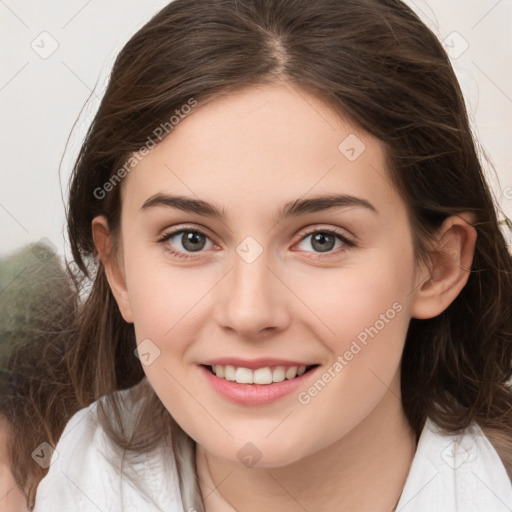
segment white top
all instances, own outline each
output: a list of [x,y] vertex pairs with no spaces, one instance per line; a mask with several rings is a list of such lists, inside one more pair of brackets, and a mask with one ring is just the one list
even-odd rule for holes
[[[119,469],[120,451],[114,447],[99,424],[96,415],[97,401],[88,407],[77,412],[68,422],[52,456],[49,472],[38,487],[34,512],[106,512],[110,511],[165,512],[183,512],[175,460],[169,450],[157,449],[140,457],[132,466],[137,485],[131,482],[128,473]],[[414,459],[396,511],[401,512],[502,512],[512,511],[512,484],[495,449],[477,425],[457,436],[443,436],[431,420],[427,420],[419,441]]]

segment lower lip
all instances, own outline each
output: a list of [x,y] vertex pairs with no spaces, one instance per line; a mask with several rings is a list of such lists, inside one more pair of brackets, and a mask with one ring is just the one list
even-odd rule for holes
[[296,390],[316,371],[318,367],[312,369],[300,376],[295,378],[276,383],[263,385],[253,384],[242,384],[215,376],[209,369],[204,366],[200,366],[200,368],[212,388],[221,395],[237,403],[245,405],[261,405],[271,403],[291,393]]

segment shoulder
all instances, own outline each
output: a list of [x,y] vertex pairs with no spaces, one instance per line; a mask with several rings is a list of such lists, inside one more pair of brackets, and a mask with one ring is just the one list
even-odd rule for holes
[[431,419],[427,420],[418,443],[416,452],[397,510],[424,512],[434,510],[440,512],[462,510],[466,512],[475,512],[483,510],[487,512],[498,512],[512,505],[512,484],[501,460],[493,446],[477,424],[473,424],[462,432],[457,434],[446,434]]
[[[136,461],[129,460],[121,448],[113,443],[99,421],[98,408],[103,398],[74,414],[68,422],[54,451],[47,445],[42,448],[50,470],[40,483],[37,490],[34,512],[53,512],[57,510],[73,510],[81,512],[97,511],[138,510],[150,512],[164,510],[182,510],[177,471],[173,451],[166,443],[146,453],[138,454]],[[131,390],[116,392],[116,397],[123,406],[123,420],[130,424],[130,416],[136,409],[138,403],[133,401]]]

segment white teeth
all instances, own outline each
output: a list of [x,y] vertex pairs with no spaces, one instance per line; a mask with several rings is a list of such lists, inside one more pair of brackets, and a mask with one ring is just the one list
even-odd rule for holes
[[253,382],[256,384],[269,384],[273,382],[273,374],[271,369],[267,367],[265,368],[261,368],[253,371]]
[[235,378],[236,382],[243,384],[252,384],[253,382],[253,372],[249,369],[241,367],[240,367],[236,369],[236,371]]
[[[234,366],[226,365],[224,368],[224,378],[229,381],[234,381],[236,380],[235,375],[235,368]],[[217,365],[217,369],[218,367],[220,365]]]
[[297,373],[297,367],[290,367],[286,369],[285,375],[286,379],[292,379],[296,377]]
[[218,377],[230,381],[235,381],[241,384],[257,384],[261,385],[275,383],[284,381],[285,379],[290,380],[304,374],[306,370],[306,366],[293,366],[289,367],[281,366],[260,368],[253,370],[243,367],[235,367],[231,365],[213,365],[212,368],[214,374]]
[[285,374],[286,368],[283,366],[277,366],[279,367],[275,367],[272,373],[272,378],[273,382],[281,382],[285,380]]

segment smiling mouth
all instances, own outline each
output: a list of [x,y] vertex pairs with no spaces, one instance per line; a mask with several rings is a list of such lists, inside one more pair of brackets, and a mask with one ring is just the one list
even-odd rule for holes
[[297,378],[310,371],[318,366],[318,364],[307,366],[280,366],[264,367],[253,370],[245,367],[237,367],[230,365],[202,365],[210,371],[213,375],[224,380],[229,381],[236,382],[240,384],[248,384],[267,385]]

